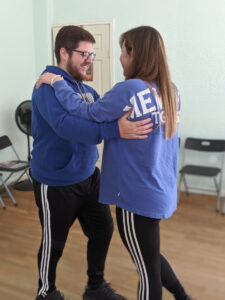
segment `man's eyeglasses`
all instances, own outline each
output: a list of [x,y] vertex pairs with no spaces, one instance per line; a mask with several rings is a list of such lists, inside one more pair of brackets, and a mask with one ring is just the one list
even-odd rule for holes
[[71,51],[75,52],[80,53],[83,58],[85,58],[86,61],[90,56],[92,60],[93,60],[93,62],[96,56],[96,54],[92,52],[92,53],[86,51],[82,51],[74,49],[74,50]]

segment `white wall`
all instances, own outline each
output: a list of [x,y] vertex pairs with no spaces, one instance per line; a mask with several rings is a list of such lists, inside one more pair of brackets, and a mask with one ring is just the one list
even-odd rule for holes
[[0,16],[1,21],[0,32],[1,41],[0,52],[0,59],[1,63],[0,74],[1,89],[0,98],[0,135],[6,134],[11,138],[17,149],[22,159],[27,159],[27,147],[26,136],[18,128],[15,122],[15,111],[18,104],[27,99],[31,99],[31,93],[35,78],[34,44],[32,2],[29,0],[8,0],[1,3]]
[[37,78],[44,69],[47,64],[52,64],[52,41],[51,30],[53,22],[53,11],[54,7],[53,4],[53,0],[33,0],[33,12],[34,36],[35,38],[34,40],[35,58],[36,76]]

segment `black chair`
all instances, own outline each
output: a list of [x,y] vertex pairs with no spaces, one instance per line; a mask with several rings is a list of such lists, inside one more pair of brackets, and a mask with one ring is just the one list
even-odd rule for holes
[[[14,184],[14,185],[20,180],[22,176],[26,173],[30,180],[28,169],[29,171],[29,162],[20,160],[20,159],[13,145],[8,136],[5,135],[0,137],[0,150],[6,149],[7,148],[11,148],[11,152],[15,155],[16,160],[12,160],[1,162],[0,163],[0,179],[1,185],[0,190],[5,189],[12,201],[16,207],[17,203],[15,199],[7,185],[8,180],[10,179],[12,175],[16,173],[20,173]],[[5,205],[3,200],[0,196],[0,204],[1,204],[4,209]],[[3,176],[5,172],[6,173],[6,177],[4,180]]]
[[[187,182],[186,175],[190,175],[206,177],[214,179],[215,188],[214,192],[216,192],[217,198],[217,202],[216,211],[220,211],[220,204],[221,192],[223,173],[225,158],[225,140],[218,140],[206,139],[194,138],[188,137],[185,141],[184,150],[183,161],[181,170],[179,172],[180,174],[180,178],[178,186],[178,201],[179,203],[181,184],[183,180],[186,194],[189,194]],[[202,165],[191,163],[193,164],[185,164],[186,157],[190,154],[190,150],[193,151],[199,151],[199,154],[203,155],[203,152],[215,152],[215,154],[220,155],[220,166]],[[213,191],[208,189],[204,189],[204,191]],[[192,187],[192,189],[200,189],[198,188]]]

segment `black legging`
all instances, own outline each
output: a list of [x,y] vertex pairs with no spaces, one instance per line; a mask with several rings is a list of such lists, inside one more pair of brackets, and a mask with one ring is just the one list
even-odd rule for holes
[[187,295],[167,260],[164,256],[160,254],[160,241],[159,224],[160,220],[141,216],[127,211],[118,207],[116,208],[117,226],[122,240],[130,254],[136,266],[139,277],[138,300],[161,300],[162,296],[162,285],[171,292],[177,300],[186,300]]

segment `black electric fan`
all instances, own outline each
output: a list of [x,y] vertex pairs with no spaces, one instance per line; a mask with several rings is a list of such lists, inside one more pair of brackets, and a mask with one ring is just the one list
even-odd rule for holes
[[[32,114],[31,105],[31,100],[26,100],[21,103],[18,106],[15,113],[15,117],[16,123],[18,127],[22,132],[26,134],[27,138],[28,155],[27,159],[29,163],[31,159],[30,147],[30,143],[31,129],[31,118]],[[20,182],[19,182],[15,185],[15,189],[26,191],[34,190],[31,181],[27,179]]]

